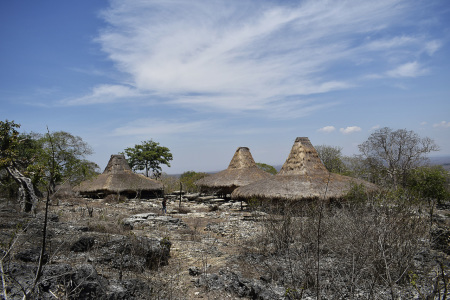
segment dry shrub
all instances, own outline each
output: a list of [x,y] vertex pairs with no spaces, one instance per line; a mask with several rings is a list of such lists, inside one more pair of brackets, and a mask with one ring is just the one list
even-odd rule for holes
[[187,207],[181,206],[177,208],[177,212],[180,214],[186,214],[191,212],[191,209]]
[[211,212],[217,211],[219,210],[219,206],[217,205],[212,205],[208,207],[208,211]]
[[128,199],[126,196],[118,194],[108,194],[103,200],[104,203],[115,204],[126,202]]
[[122,225],[120,221],[115,222],[103,220],[96,220],[94,221],[89,221],[87,225],[89,229],[89,231],[94,232],[113,234],[123,234],[124,230]]
[[390,201],[363,203],[353,203],[340,208],[328,206],[319,201],[315,203],[305,203],[289,210],[287,205],[276,213],[268,214],[263,222],[263,231],[251,245],[261,245],[258,250],[252,252],[260,257],[254,262],[260,272],[269,275],[271,279],[287,287],[292,292],[307,291],[312,294],[327,293],[344,298],[356,297],[356,293],[370,299],[376,287],[383,287],[395,298],[395,286],[409,284],[408,272],[414,272],[414,257],[423,249],[427,234],[427,220],[417,213],[416,207],[404,203]]

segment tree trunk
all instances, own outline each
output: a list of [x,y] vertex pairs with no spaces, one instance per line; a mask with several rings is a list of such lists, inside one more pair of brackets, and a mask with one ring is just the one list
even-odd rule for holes
[[21,210],[25,212],[31,212],[35,213],[38,200],[38,198],[35,193],[33,185],[30,178],[26,177],[18,171],[15,167],[11,166],[6,168],[8,172],[19,185],[18,200],[21,206]]

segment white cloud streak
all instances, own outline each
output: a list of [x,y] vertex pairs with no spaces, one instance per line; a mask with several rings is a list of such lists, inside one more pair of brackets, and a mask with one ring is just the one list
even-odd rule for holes
[[[388,76],[393,78],[422,76],[425,71],[420,62],[407,59],[416,53],[424,50],[431,55],[440,48],[440,42],[423,36],[394,36],[391,32],[384,34],[384,30],[400,25],[413,16],[412,11],[416,4],[400,0],[360,1],[303,1],[297,4],[265,1],[218,0],[204,1],[186,0],[154,1],[125,1],[113,0],[109,9],[102,12],[102,18],[108,23],[108,27],[103,29],[97,39],[103,50],[114,63],[118,70],[126,74],[135,89],[128,88],[96,87],[90,95],[68,101],[67,104],[105,103],[148,93],[157,95],[171,105],[180,105],[196,109],[222,109],[229,112],[254,111],[280,111],[282,116],[285,106],[296,113],[284,113],[285,117],[303,116],[327,106],[309,101],[304,101],[305,97],[351,88],[357,80],[370,75],[372,79]],[[368,67],[384,65],[386,69],[377,71],[375,75],[366,74]],[[341,76],[343,66],[352,70],[351,75]],[[397,67],[391,69],[394,61]]]
[[388,77],[400,78],[401,77],[415,77],[423,75],[427,73],[428,72],[426,69],[422,68],[418,62],[414,61],[415,62],[409,62],[401,65],[392,70],[391,70],[386,73]]
[[160,119],[155,119],[140,119],[129,123],[124,126],[114,129],[112,135],[115,136],[146,136],[159,137],[172,134],[188,133],[193,132],[198,132],[205,128],[211,125],[206,121],[193,121],[181,122],[176,120]]
[[337,129],[333,126],[326,126],[322,128],[321,128],[318,130],[319,132],[330,133],[335,131]]
[[450,122],[444,121],[439,122],[441,123],[437,123],[433,124],[433,127],[438,128],[436,127],[446,128],[450,128]]
[[76,105],[99,104],[104,104],[111,103],[128,99],[139,98],[145,96],[142,91],[136,89],[129,86],[119,85],[109,85],[105,84],[103,85],[95,86],[92,90],[90,94],[77,98],[63,100],[61,103],[67,105]]
[[351,126],[344,128],[340,128],[340,132],[344,134],[351,134],[356,132],[360,132],[362,129],[360,127],[356,126]]

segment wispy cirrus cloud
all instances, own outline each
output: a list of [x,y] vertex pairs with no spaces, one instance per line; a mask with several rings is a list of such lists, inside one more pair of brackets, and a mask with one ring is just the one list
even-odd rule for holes
[[175,133],[179,134],[182,133],[197,132],[203,128],[206,128],[212,125],[207,121],[187,121],[183,122],[178,120],[162,119],[141,119],[133,121],[121,127],[114,129],[112,133],[113,136],[147,136],[158,137]]
[[114,103],[112,102],[122,101],[125,99],[129,100],[135,98],[139,98],[145,96],[142,91],[132,87],[123,85],[113,85],[105,84],[93,87],[91,93],[77,98],[66,99],[61,101],[62,104],[67,105],[80,105],[101,104]]
[[[110,102],[147,93],[160,95],[165,104],[208,110],[227,108],[227,112],[256,111],[274,112],[288,106],[300,116],[319,110],[327,105],[304,101],[306,97],[352,88],[358,79],[366,76],[371,66],[386,66],[377,73],[394,78],[419,76],[425,72],[421,62],[404,60],[420,51],[426,51],[431,55],[440,48],[440,41],[423,36],[392,35],[392,29],[414,18],[416,6],[407,1],[397,0],[388,0],[364,2],[352,1],[336,1],[331,4],[326,1],[303,1],[299,3],[285,3],[269,1],[206,1],[185,0],[124,2],[113,0],[109,8],[100,14],[109,26],[103,29],[96,40],[119,71],[127,75],[135,89],[125,88],[123,92],[112,93]],[[91,94],[65,103],[70,104],[109,103],[102,95],[103,86],[94,88]],[[352,70],[342,77],[342,65]],[[390,61],[396,61],[397,67],[392,69]],[[289,118],[295,114],[284,114]]]
[[424,68],[416,61],[412,62],[410,62],[400,65],[394,69],[388,71],[386,74],[389,77],[399,78],[402,77],[415,77],[420,76],[425,74],[429,71],[428,70]]

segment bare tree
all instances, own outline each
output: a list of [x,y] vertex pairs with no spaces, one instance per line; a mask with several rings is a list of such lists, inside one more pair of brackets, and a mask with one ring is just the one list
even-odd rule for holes
[[385,173],[391,184],[395,187],[399,185],[406,186],[407,177],[410,171],[416,167],[420,166],[426,159],[426,154],[439,149],[432,139],[427,137],[422,138],[416,133],[405,129],[401,129],[394,131],[391,128],[385,127],[377,130],[369,136],[368,140],[358,146],[360,151],[370,164]]

